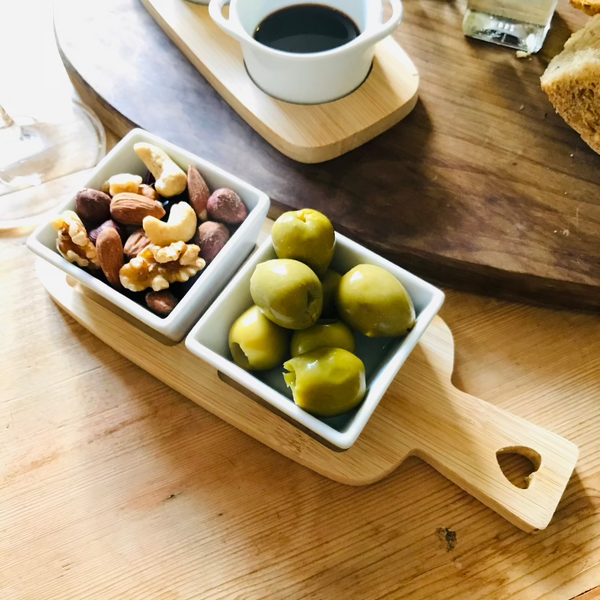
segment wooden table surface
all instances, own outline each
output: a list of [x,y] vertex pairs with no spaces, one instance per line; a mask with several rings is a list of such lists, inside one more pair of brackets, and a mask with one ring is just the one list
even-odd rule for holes
[[[196,406],[114,352],[65,315],[52,303],[35,277],[33,256],[26,250],[24,237],[0,238],[0,313],[2,317],[0,435],[0,594],[1,600],[165,599],[227,598],[336,599],[359,598],[516,600],[571,599],[600,585],[600,317],[528,307],[451,291],[441,314],[454,332],[457,350],[455,380],[459,387],[569,438],[580,446],[581,458],[549,529],[534,535],[525,534],[460,490],[418,459],[410,459],[385,481],[366,488],[354,488],[332,482],[270,450]],[[529,402],[532,393],[542,400]]]
[[[35,277],[33,256],[27,251],[22,231],[0,237],[0,596],[1,600],[99,600],[284,599],[343,600],[392,598],[414,600],[595,600],[600,593],[600,317],[520,305],[449,290],[442,314],[456,336],[456,386],[575,441],[581,449],[579,464],[550,527],[535,535],[524,534],[414,458],[383,482],[363,489],[336,484],[282,457],[197,407],[124,359],[62,313],[50,300]],[[12,35],[0,36],[0,54],[26,48],[28,37],[15,27]],[[43,0],[12,4],[29,15]]]
[[249,181],[273,198],[272,218],[282,209],[312,207],[327,213],[339,231],[425,277],[454,287],[511,299],[526,299],[539,303],[600,310],[600,159],[557,114],[541,89],[539,79],[551,57],[560,51],[566,38],[589,18],[562,0],[542,52],[522,61],[512,51],[463,37],[461,26],[466,0],[406,0],[404,21],[394,36],[415,63],[420,75],[420,100],[411,114],[399,124],[365,145],[337,159],[317,165],[302,165],[276,151],[246,124],[174,46],[138,0],[57,0],[56,35],[69,71],[84,99],[121,134],[136,124],[190,150]]

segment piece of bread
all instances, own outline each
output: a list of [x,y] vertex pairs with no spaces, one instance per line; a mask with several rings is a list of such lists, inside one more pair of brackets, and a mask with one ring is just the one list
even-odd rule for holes
[[573,34],[566,43],[562,52],[552,59],[541,79],[541,85],[557,111],[568,124],[579,133],[584,141],[595,151],[600,154],[600,14],[591,19],[585,27]]
[[570,0],[570,4],[575,8],[581,10],[587,14],[592,16],[596,15],[600,13],[600,0]]

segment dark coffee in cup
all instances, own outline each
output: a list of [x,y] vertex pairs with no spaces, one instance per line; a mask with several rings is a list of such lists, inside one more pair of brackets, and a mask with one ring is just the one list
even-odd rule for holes
[[359,28],[351,18],[342,12],[328,6],[313,4],[298,4],[276,11],[264,19],[255,30],[253,38],[264,45],[274,49],[292,53],[315,53],[327,51],[344,45],[355,39],[360,33]]

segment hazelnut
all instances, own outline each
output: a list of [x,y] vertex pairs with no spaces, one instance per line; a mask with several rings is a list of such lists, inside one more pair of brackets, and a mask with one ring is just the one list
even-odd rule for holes
[[89,226],[96,226],[109,219],[110,219],[110,209],[111,197],[101,191],[90,189],[84,189],[77,194],[76,199],[75,211],[82,221]]
[[207,204],[208,215],[210,219],[229,224],[236,225],[241,223],[246,219],[248,212],[246,206],[237,193],[232,190],[226,188],[222,188],[215,191],[210,197]]
[[94,229],[89,232],[89,238],[92,243],[96,245],[99,234],[106,228],[111,228],[115,229],[120,236],[123,237],[123,233],[119,225],[113,220],[109,219]]
[[228,228],[224,224],[215,222],[205,222],[200,225],[197,234],[198,245],[200,246],[201,250],[200,256],[205,259],[207,263],[212,262],[217,255],[228,241],[230,236]]
[[145,298],[148,308],[160,316],[168,316],[174,309],[178,303],[178,299],[168,290],[162,290],[160,291],[151,291],[146,294]]

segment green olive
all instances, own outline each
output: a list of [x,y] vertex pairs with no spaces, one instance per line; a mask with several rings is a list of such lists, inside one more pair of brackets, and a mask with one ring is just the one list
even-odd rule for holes
[[288,333],[265,317],[257,306],[253,306],[240,316],[232,326],[229,336],[229,347],[234,360],[239,366],[248,371],[272,369],[284,361],[288,351]]
[[292,391],[295,403],[307,412],[320,417],[330,417],[339,415],[349,411],[358,405],[364,398],[366,391],[365,369],[361,360],[353,354],[340,348],[320,348],[291,359],[284,363],[284,368],[289,372],[284,374],[285,383]]
[[323,304],[322,317],[332,317],[335,313],[335,299],[341,278],[341,275],[336,271],[329,269],[321,279],[323,291]]
[[279,326],[294,330],[308,328],[316,322],[321,314],[323,297],[321,284],[315,273],[307,266],[299,261],[286,259],[276,259],[261,263],[257,266],[251,278],[250,291],[253,300],[267,318]]
[[307,329],[294,332],[291,342],[291,356],[295,357],[319,348],[341,348],[351,353],[355,353],[355,341],[351,330],[342,322],[322,324],[318,323]]
[[381,267],[363,264],[355,267],[343,276],[337,291],[336,302],[340,316],[349,326],[369,337],[396,337],[404,335],[415,325],[415,310],[412,300],[403,286],[393,275]]
[[273,246],[278,257],[284,259],[292,259],[300,261],[306,264],[319,276],[324,276],[333,257],[335,244],[335,235],[333,227],[328,218],[320,212],[309,209],[302,210],[286,212],[277,219],[272,228],[272,238]]

